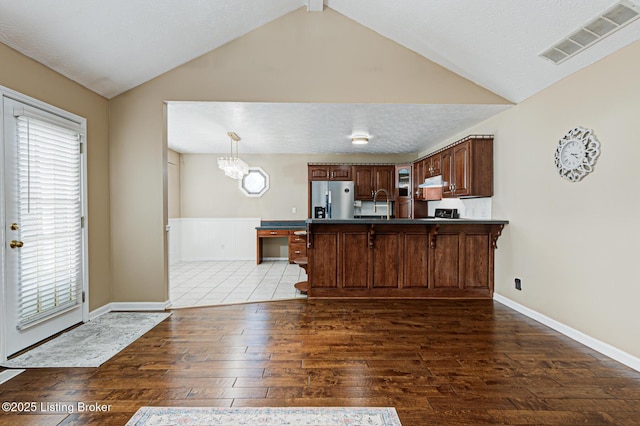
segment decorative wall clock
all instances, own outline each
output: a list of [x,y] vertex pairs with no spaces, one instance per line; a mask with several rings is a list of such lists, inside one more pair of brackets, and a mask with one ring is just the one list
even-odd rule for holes
[[571,130],[564,136],[559,141],[555,154],[555,164],[560,175],[572,182],[580,181],[584,176],[593,171],[593,167],[600,153],[600,144],[591,130],[578,126]]

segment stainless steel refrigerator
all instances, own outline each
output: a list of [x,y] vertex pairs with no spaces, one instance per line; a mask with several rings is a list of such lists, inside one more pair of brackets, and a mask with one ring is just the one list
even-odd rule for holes
[[313,181],[311,184],[311,212],[312,218],[343,219],[353,219],[354,215],[354,181]]

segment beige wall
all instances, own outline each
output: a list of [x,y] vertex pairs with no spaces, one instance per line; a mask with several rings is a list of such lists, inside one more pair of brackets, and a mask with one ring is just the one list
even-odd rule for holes
[[[640,200],[638,186],[640,175],[639,158],[640,112],[640,43],[635,43],[532,97],[506,112],[462,133],[458,137],[471,133],[495,133],[495,196],[493,200],[493,217],[509,219],[510,223],[499,240],[496,255],[496,291],[507,298],[635,356],[640,358],[639,315],[640,283],[638,269],[640,246]],[[594,172],[577,184],[559,177],[554,164],[554,155],[559,138],[576,125],[593,129],[601,144],[601,153]],[[523,280],[523,291],[515,291],[513,281],[516,276]]]
[[87,119],[88,216],[89,286],[89,309],[92,310],[111,302],[110,285],[111,281],[110,260],[110,230],[109,180],[108,121],[109,117],[108,100],[88,90],[46,67],[32,60],[3,44],[0,44],[0,85],[70,112]]
[[168,150],[167,173],[168,177],[167,186],[168,214],[169,219],[181,217],[181,191],[180,187],[181,177],[181,154],[172,150]]
[[485,103],[508,104],[506,100],[456,75],[368,29],[329,9],[321,13],[308,13],[302,8],[111,100],[110,143],[112,244],[114,301],[145,302],[161,302],[167,300],[167,252],[165,226],[167,222],[167,211],[162,209],[166,199],[166,143],[164,129],[164,101],[180,100],[294,102],[459,103]]
[[[270,189],[261,197],[247,197],[239,189],[239,181],[225,177],[223,172],[217,168],[216,161],[217,155],[193,154],[184,154],[182,173],[182,210],[184,218],[209,218],[259,217],[265,220],[301,220],[307,218],[307,193],[308,185],[307,162],[378,163],[398,163],[415,159],[416,155],[239,155],[251,166],[260,166],[270,175]],[[294,206],[298,212],[291,213]]]

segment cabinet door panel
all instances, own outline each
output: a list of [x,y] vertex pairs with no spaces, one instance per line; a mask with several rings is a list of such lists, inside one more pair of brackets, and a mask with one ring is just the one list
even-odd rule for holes
[[424,183],[424,178],[423,171],[424,161],[419,161],[413,164],[413,191],[412,195],[414,199],[420,198],[420,190],[417,185]]
[[310,284],[314,287],[333,288],[338,288],[338,234],[329,233],[331,234],[316,234],[313,238],[313,254],[310,259],[313,263],[309,266],[313,271],[313,282]]
[[412,199],[411,195],[412,187],[411,165],[407,164],[397,165],[395,168],[395,191],[396,199]]
[[454,181],[455,177],[453,175],[454,167],[452,149],[447,149],[441,153],[441,167],[443,183],[443,196],[452,196],[452,192],[450,186]]
[[432,176],[436,176],[441,174],[442,172],[441,166],[442,162],[442,157],[440,153],[437,154],[432,156],[431,158]]
[[453,167],[454,171],[453,173],[454,177],[453,180],[455,187],[453,193],[456,196],[462,196],[469,195],[470,191],[470,145],[468,141],[457,146],[453,147],[453,159],[454,163]]
[[329,170],[328,166],[309,166],[308,168],[308,172],[309,180],[328,180],[329,178]]
[[344,233],[342,237],[342,261],[343,267],[341,284],[343,288],[367,288],[369,280],[369,262],[368,256],[363,256],[362,253],[368,253],[368,232],[360,232],[358,233]]
[[492,248],[489,234],[467,234],[465,238],[465,270],[463,284],[463,288],[477,288],[490,289],[490,275],[491,261],[490,256]]
[[424,233],[418,234],[412,234],[406,233],[404,236],[404,253],[407,253],[404,257],[404,275],[403,288],[418,287],[427,288],[429,279],[429,266],[428,261],[429,245],[429,235]]
[[368,200],[372,199],[373,195],[373,167],[368,167],[356,166],[353,168],[354,174],[354,191],[355,193],[353,198],[363,200]]
[[388,234],[376,234],[375,239],[373,253],[373,287],[378,288],[387,287],[396,288],[400,288],[400,258],[401,254],[400,247],[400,233],[390,233]]
[[335,180],[348,181],[352,179],[352,175],[351,171],[352,169],[350,165],[340,165],[338,166],[331,166],[330,173],[330,179]]
[[384,167],[374,167],[374,191],[382,189],[386,190],[390,199],[395,199],[395,187],[394,183],[395,179],[395,171],[393,166],[388,166]]
[[402,200],[396,201],[396,206],[395,218],[412,218],[412,200],[400,199]]
[[450,288],[459,286],[459,245],[460,235],[454,234],[441,234],[436,237],[435,261],[434,274],[434,288]]

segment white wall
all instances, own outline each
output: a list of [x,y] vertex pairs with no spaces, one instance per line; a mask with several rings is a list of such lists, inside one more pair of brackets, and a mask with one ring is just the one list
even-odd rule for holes
[[260,218],[183,218],[171,220],[170,249],[170,262],[177,261],[238,260],[256,260],[256,227],[260,225]]

